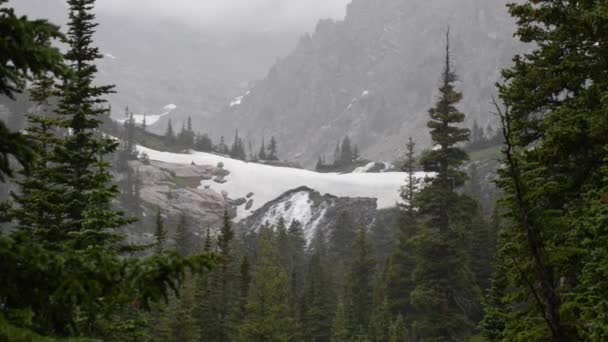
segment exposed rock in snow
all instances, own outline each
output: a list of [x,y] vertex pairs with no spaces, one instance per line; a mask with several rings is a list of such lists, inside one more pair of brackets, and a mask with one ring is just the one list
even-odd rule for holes
[[206,180],[223,175],[226,171],[210,166],[200,166],[166,163],[152,160],[148,166],[138,161],[131,161],[130,165],[132,169],[139,171],[142,186],[140,192],[141,199],[149,207],[154,208],[161,207],[165,213],[174,216],[184,213],[195,221],[198,228],[209,227],[219,227],[225,209],[233,212],[232,208],[235,201],[226,198],[219,193],[211,189],[201,188],[200,184],[202,180]]
[[[250,210],[256,210],[266,203],[275,199],[285,192],[302,186],[306,186],[323,194],[330,194],[335,196],[356,198],[361,197],[377,199],[377,203],[380,208],[386,208],[394,206],[400,200],[399,189],[405,182],[406,174],[401,172],[371,173],[351,173],[347,174],[327,173],[320,173],[307,170],[250,163],[213,154],[193,151],[188,154],[181,154],[157,151],[143,147],[138,147],[139,152],[146,152],[150,159],[169,163],[190,165],[194,161],[196,165],[214,165],[223,164],[223,169],[229,172],[223,179],[225,183],[217,183],[210,179],[202,181],[200,188],[206,187],[219,193],[225,191],[229,197],[236,198],[247,197],[248,192],[254,193],[250,199],[255,199]],[[239,206],[237,213],[239,219],[249,216],[251,211]],[[417,177],[424,178],[426,173],[417,173]]]
[[338,197],[330,195],[323,195],[307,187],[301,187],[289,191],[283,194],[276,199],[267,203],[256,211],[249,217],[239,223],[238,228],[257,231],[263,224],[275,225],[282,217],[288,227],[295,220],[301,223],[307,241],[311,241],[318,229],[328,233],[334,227],[339,216],[346,211],[357,225],[363,227],[370,227],[376,215],[377,201],[371,198],[360,198]]

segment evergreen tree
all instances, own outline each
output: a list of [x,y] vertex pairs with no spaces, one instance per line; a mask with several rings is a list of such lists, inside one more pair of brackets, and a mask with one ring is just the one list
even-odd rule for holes
[[401,169],[402,171],[407,173],[407,183],[401,187],[401,191],[400,195],[403,200],[402,208],[404,208],[408,219],[412,220],[414,216],[414,197],[419,188],[420,181],[415,174],[416,168],[415,147],[415,143],[411,137],[410,137],[406,147],[406,159]]
[[217,277],[219,278],[217,292],[219,296],[219,302],[217,314],[218,318],[218,334],[216,338],[217,341],[229,341],[233,339],[235,326],[233,321],[236,307],[237,301],[235,283],[236,285],[235,262],[235,258],[232,249],[232,241],[234,237],[231,220],[227,210],[225,210],[223,218],[223,224],[218,237],[218,251],[221,258],[220,268],[215,272],[218,272]]
[[170,144],[174,144],[176,142],[176,138],[175,133],[173,128],[171,119],[169,119],[165,133],[164,138],[165,136],[165,140]]
[[348,303],[351,316],[350,326],[356,331],[360,331],[366,334],[369,323],[370,315],[373,308],[373,284],[376,262],[374,257],[373,246],[364,229],[360,229],[355,240],[352,245],[352,264],[350,268],[349,278]]
[[504,194],[505,224],[508,239],[503,240],[500,250],[506,250],[510,266],[507,270],[508,290],[501,299],[508,309],[503,340],[549,340],[553,341],[604,340],[608,337],[606,316],[594,314],[605,310],[601,300],[607,288],[604,283],[590,280],[604,279],[607,274],[604,265],[608,259],[605,247],[599,247],[606,241],[605,184],[605,171],[607,136],[601,132],[606,130],[606,91],[608,84],[603,72],[607,56],[606,43],[602,33],[608,21],[605,4],[600,2],[557,2],[542,0],[510,4],[509,11],[519,24],[515,36],[532,47],[528,53],[516,56],[513,67],[503,71],[504,82],[498,89],[506,109],[496,106],[501,118],[505,144],[503,151],[505,167],[500,170],[499,185]]
[[177,252],[181,255],[186,256],[191,254],[194,252],[193,237],[187,219],[186,215],[183,211],[179,216],[179,220],[176,229],[174,239]]
[[351,260],[352,252],[352,246],[357,234],[354,223],[348,212],[344,211],[339,216],[329,241],[331,248],[331,254],[335,261],[343,263]]
[[199,151],[206,152],[212,152],[213,150],[213,142],[211,138],[206,134],[201,135],[197,134],[195,146],[195,149]]
[[[26,17],[18,17],[12,8],[5,6],[7,0],[0,0],[0,26],[5,28],[2,34],[4,42],[0,48],[0,94],[5,95],[10,99],[14,99],[14,94],[22,91],[32,76],[40,76],[48,72],[58,75],[64,74],[61,52],[50,44],[53,40],[63,38],[57,26],[51,24],[44,20],[30,20]],[[5,181],[4,175],[13,175],[10,165],[9,155],[13,156],[27,170],[35,155],[35,150],[31,147],[27,137],[19,133],[11,132],[4,122],[0,120],[0,181]]]
[[240,339],[247,341],[297,341],[297,326],[290,314],[289,307],[289,288],[288,277],[281,265],[275,239],[272,232],[267,228],[260,232],[260,254],[256,270],[254,274],[247,304],[247,313],[245,321],[240,330]]
[[418,210],[417,216],[421,223],[419,231],[408,243],[412,249],[415,267],[412,274],[414,288],[410,294],[411,303],[416,310],[412,325],[414,332],[423,340],[462,340],[469,337],[474,324],[472,318],[478,306],[479,290],[470,268],[469,257],[465,251],[468,242],[465,238],[470,221],[462,203],[470,200],[455,190],[464,184],[466,175],[459,169],[467,157],[465,152],[455,145],[468,140],[469,130],[455,126],[464,121],[464,114],[458,111],[456,104],[462,99],[462,95],[453,88],[457,78],[452,69],[448,32],[446,48],[446,55],[439,100],[435,108],[430,110],[431,119],[428,123],[433,141],[437,147],[423,155],[421,162],[425,172],[435,172],[435,177],[427,179],[425,187],[414,196],[414,202]]
[[406,342],[410,341],[405,324],[404,316],[398,315],[395,321],[392,323],[390,333],[389,342]]
[[288,269],[288,274],[290,278],[290,288],[291,298],[290,302],[293,310],[294,310],[293,314],[295,318],[295,311],[297,307],[298,301],[303,291],[305,271],[305,263],[306,259],[305,252],[306,242],[303,231],[302,224],[295,219],[290,225],[287,232],[289,257]]
[[241,324],[245,317],[246,313],[246,305],[251,283],[251,267],[248,256],[244,256],[242,260],[240,267],[240,280],[239,312],[239,320]]
[[348,319],[344,304],[341,302],[339,302],[336,313],[332,330],[332,335],[331,342],[346,342],[350,341],[350,332],[348,326]]
[[259,153],[258,154],[258,158],[261,160],[266,160],[267,158],[265,145],[265,141],[263,137]]
[[333,286],[332,272],[327,257],[325,242],[323,237],[321,235],[314,240],[315,248],[309,260],[307,267],[306,278],[301,301],[301,311],[300,315],[301,323],[305,340],[328,341],[332,334],[332,321],[336,308],[335,292]]
[[165,246],[167,237],[167,233],[164,227],[164,222],[160,208],[157,208],[156,217],[155,221],[156,225],[154,236],[155,244],[154,248],[155,254],[159,255],[162,254],[165,249]]
[[352,161],[354,162],[359,161],[360,157],[359,147],[356,144],[353,148],[352,157]]
[[[66,60],[70,69],[59,88],[60,103],[54,121],[37,121],[34,135],[53,145],[40,149],[44,156],[37,164],[43,175],[46,189],[24,184],[21,194],[24,202],[44,204],[36,206],[37,212],[24,212],[22,207],[15,207],[11,214],[18,228],[7,237],[0,237],[0,297],[2,301],[2,321],[6,312],[13,325],[26,326],[44,334],[59,336],[105,336],[108,330],[108,322],[112,322],[125,311],[121,309],[134,302],[148,309],[151,302],[167,296],[169,288],[177,289],[187,269],[199,271],[209,267],[211,259],[207,256],[185,259],[172,255],[165,258],[154,257],[144,260],[125,258],[121,253],[135,250],[126,245],[118,229],[130,222],[113,209],[113,201],[118,196],[117,188],[111,185],[110,165],[103,159],[106,155],[116,151],[117,143],[98,132],[99,124],[108,115],[102,97],[112,90],[110,86],[93,86],[96,69],[94,61],[101,56],[91,42],[94,26],[93,0],[70,0]],[[39,52],[32,51],[32,57],[40,57],[51,35],[40,36],[32,34],[41,44]],[[27,31],[27,19],[6,24],[7,30],[19,23]],[[25,58],[18,66],[26,71]],[[43,226],[38,220],[50,218]],[[40,28],[45,28],[45,22],[39,21]],[[25,181],[31,180],[31,175],[27,174]]]
[[343,140],[341,145],[340,152],[340,164],[343,165],[350,165],[353,161],[353,152],[351,144],[350,139],[347,135]]
[[266,159],[270,161],[274,161],[278,160],[277,149],[277,142],[274,136],[272,136],[268,148],[268,154],[266,155]]
[[182,288],[179,297],[174,296],[169,300],[169,304],[164,308],[161,319],[156,328],[157,331],[154,337],[154,341],[182,342],[195,342],[200,340],[199,331],[193,314],[195,309],[194,290],[192,281],[188,281]]
[[374,310],[371,316],[369,328],[369,336],[371,337],[371,341],[378,342],[389,342],[391,331],[391,316],[388,301],[385,299],[381,304],[374,308]]

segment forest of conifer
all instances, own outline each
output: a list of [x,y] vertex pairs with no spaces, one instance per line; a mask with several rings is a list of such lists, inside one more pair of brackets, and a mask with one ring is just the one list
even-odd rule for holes
[[[221,227],[203,227],[185,214],[169,216],[159,207],[146,218],[140,194],[142,175],[129,161],[151,162],[145,154],[138,153],[137,145],[156,145],[169,151],[198,150],[250,162],[287,161],[276,136],[260,137],[254,148],[237,129],[230,147],[222,136],[216,145],[209,135],[196,132],[189,117],[177,134],[169,120],[164,136],[150,133],[126,111],[128,119],[121,126],[111,120],[107,97],[115,91],[114,86],[98,84],[95,0],[67,0],[68,24],[65,31],[46,20],[31,20],[14,11],[7,0],[0,0],[0,93],[11,100],[21,93],[32,103],[24,130],[12,131],[0,120],[0,182],[14,185],[9,198],[0,205],[0,341],[333,341],[407,342],[474,341],[608,341],[608,101],[608,2],[600,1],[521,0],[505,8],[517,22],[516,37],[531,48],[513,57],[513,65],[502,70],[491,114],[500,120],[498,133],[485,134],[476,122],[472,131],[465,126],[467,114],[458,109],[464,97],[452,47],[453,30],[443,37],[444,51],[437,69],[438,89],[427,90],[438,95],[425,115],[431,146],[419,146],[411,137],[403,137],[405,153],[398,167],[405,175],[394,222],[375,221],[370,227],[358,225],[348,212],[341,213],[330,231],[318,230],[308,239],[301,221],[281,219],[256,230],[239,229],[230,208],[225,207]],[[471,152],[489,147],[500,146],[500,164],[495,181],[500,198],[494,203],[483,203],[465,168]],[[320,158],[316,169],[350,167],[360,160],[359,148],[347,136],[337,144],[333,165]],[[126,237],[133,232],[149,233],[151,243],[135,243]],[[429,176],[419,180],[414,174],[423,171]]]

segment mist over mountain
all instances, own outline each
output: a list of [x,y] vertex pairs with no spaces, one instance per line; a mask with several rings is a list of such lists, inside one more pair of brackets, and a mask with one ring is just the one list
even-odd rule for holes
[[[178,107],[172,113],[175,122],[185,121],[187,116],[193,116],[194,124],[201,130],[206,129],[204,123],[211,113],[219,112],[231,99],[240,94],[249,81],[262,78],[278,57],[287,54],[295,45],[301,31],[292,27],[278,27],[266,30],[254,30],[244,26],[238,30],[223,30],[217,25],[194,25],[191,17],[181,17],[161,14],[159,10],[148,14],[148,9],[155,8],[153,2],[139,3],[141,11],[130,11],[135,2],[131,1],[125,2],[100,1],[96,6],[96,13],[99,24],[94,40],[106,57],[98,62],[99,70],[98,82],[115,84],[117,93],[109,97],[115,118],[122,118],[126,105],[135,113],[160,114],[166,105],[174,104]],[[67,20],[67,6],[62,0],[19,0],[10,2],[19,14],[24,14],[32,18],[45,18],[63,27]],[[163,131],[167,118],[158,122],[157,131]],[[185,7],[172,3],[177,11],[184,11]],[[225,21],[238,22],[237,18],[225,17]],[[211,14],[207,13],[199,22],[204,22]]]
[[464,100],[460,108],[467,114],[468,126],[477,120],[482,127],[494,123],[489,102],[502,69],[510,65],[511,57],[520,48],[513,38],[514,23],[507,12],[505,0],[438,0],[424,3],[410,0],[355,0],[348,5],[346,17],[344,21],[320,20],[313,35],[305,34],[291,53],[274,64],[264,79],[256,83],[242,99],[239,105],[233,105],[217,118],[213,126],[226,134],[237,127],[257,143],[264,136],[276,135],[281,143],[282,154],[309,166],[320,155],[331,156],[337,141],[347,135],[360,146],[364,157],[393,160],[409,135],[413,136],[420,146],[427,147],[430,139],[426,129],[427,111],[437,98],[437,86],[444,59],[446,29],[450,28],[453,62],[460,79],[458,86],[464,93]]

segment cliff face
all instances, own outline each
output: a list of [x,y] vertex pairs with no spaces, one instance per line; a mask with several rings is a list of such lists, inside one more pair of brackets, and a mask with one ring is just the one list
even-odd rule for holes
[[264,79],[253,86],[248,93],[221,116],[214,126],[229,129],[237,127],[257,144],[262,136],[276,135],[279,141],[282,155],[296,160],[309,167],[319,154],[329,154],[334,149],[336,140],[347,134],[361,147],[363,156],[375,160],[395,158],[408,136],[412,136],[424,147],[429,141],[426,127],[427,111],[435,102],[439,77],[444,61],[445,37],[446,28],[450,26],[453,61],[462,82],[459,87],[466,95],[461,107],[471,123],[475,118],[483,126],[494,120],[488,113],[491,109],[488,103],[501,69],[509,64],[513,54],[519,48],[512,37],[514,26],[505,6],[505,0],[436,0],[423,2],[411,0],[354,0],[349,6],[344,21],[321,20],[314,33],[302,37],[296,49],[289,55],[275,64]]

